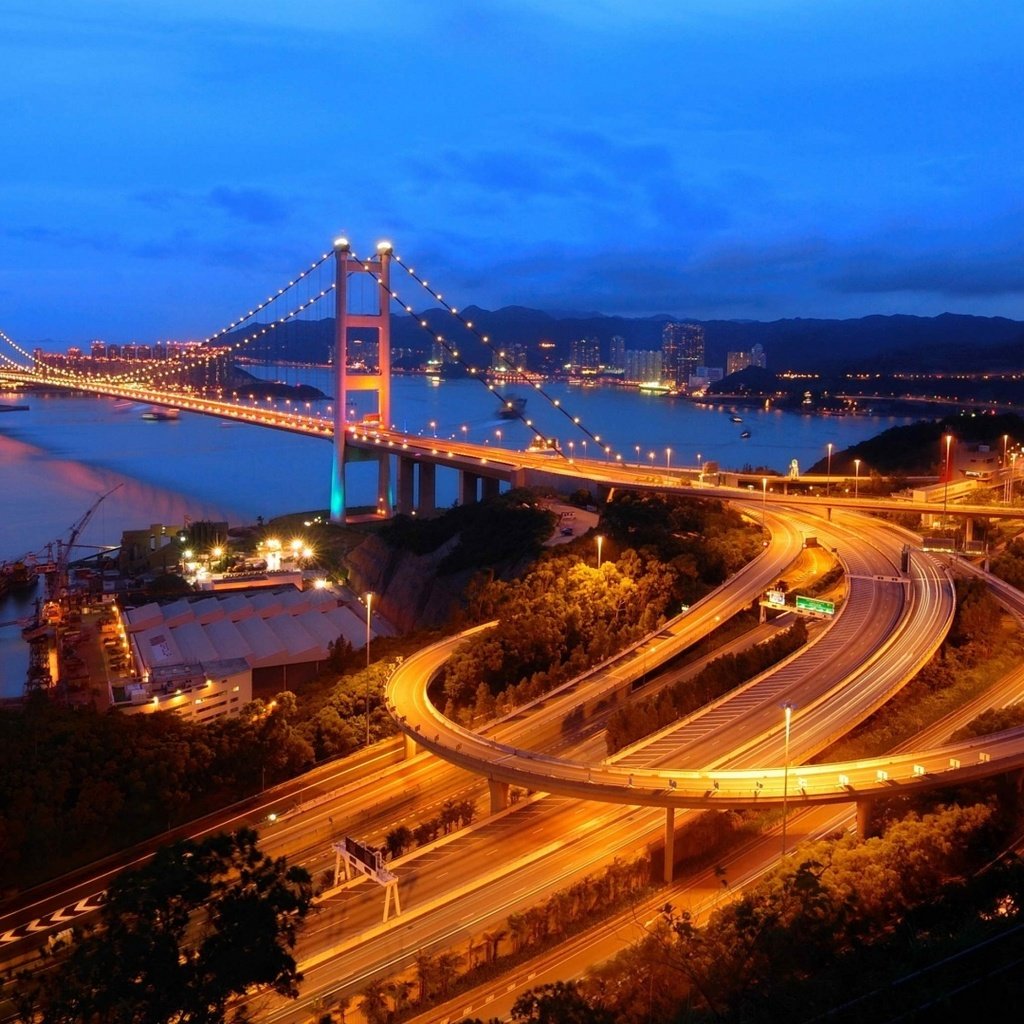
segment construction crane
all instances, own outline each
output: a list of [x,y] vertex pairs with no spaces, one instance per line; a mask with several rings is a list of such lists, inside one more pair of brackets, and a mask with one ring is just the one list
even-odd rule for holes
[[75,547],[77,539],[81,534],[102,502],[124,484],[119,483],[97,498],[80,519],[70,527],[67,541],[57,540],[56,557],[52,574],[48,574],[48,591],[51,599],[57,598],[68,590],[68,571],[71,550]]

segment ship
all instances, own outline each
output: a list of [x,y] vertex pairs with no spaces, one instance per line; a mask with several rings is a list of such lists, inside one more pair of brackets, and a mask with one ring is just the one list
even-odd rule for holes
[[751,430],[745,430],[741,432],[740,437],[743,439],[747,439],[751,437]]
[[730,421],[734,423],[739,423],[743,422],[741,417],[735,414],[730,416]]
[[526,398],[514,395],[509,395],[504,398],[501,405],[497,411],[497,417],[504,419],[518,419],[522,417],[525,411],[527,400]]
[[638,386],[640,392],[645,394],[660,395],[664,395],[670,393],[671,389],[670,385],[657,381],[641,382]]
[[141,419],[149,421],[177,421],[180,416],[180,411],[175,408],[156,408],[154,407],[142,414]]

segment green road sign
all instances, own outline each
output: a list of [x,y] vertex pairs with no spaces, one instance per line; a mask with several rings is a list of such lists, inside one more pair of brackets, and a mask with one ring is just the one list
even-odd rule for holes
[[829,615],[833,615],[835,611],[835,606],[833,602],[826,601],[802,596],[797,596],[795,600],[795,604],[798,611],[813,612]]

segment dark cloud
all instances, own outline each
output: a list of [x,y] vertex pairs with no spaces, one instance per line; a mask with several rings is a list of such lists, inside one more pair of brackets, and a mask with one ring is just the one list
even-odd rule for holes
[[287,205],[283,200],[266,190],[254,188],[234,188],[226,186],[218,186],[210,191],[207,198],[210,203],[235,218],[254,225],[270,225],[279,224],[287,220],[288,210]]
[[826,286],[841,294],[877,295],[895,293],[918,293],[956,298],[982,298],[1024,294],[1024,270],[1018,256],[1002,255],[995,256],[958,254],[949,258],[921,257],[894,258],[890,254],[876,253],[868,257],[860,257],[850,261],[841,272],[824,280]]

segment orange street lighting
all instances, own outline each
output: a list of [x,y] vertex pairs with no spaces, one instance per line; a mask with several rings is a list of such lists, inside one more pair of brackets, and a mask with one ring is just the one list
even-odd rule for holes
[[371,618],[373,592],[366,592],[366,639],[365,643],[366,653],[366,663],[367,675],[365,701],[365,722],[366,746],[370,745],[370,676],[369,672],[370,664]]
[[600,569],[602,560],[603,535],[596,535],[597,551],[597,569]]

